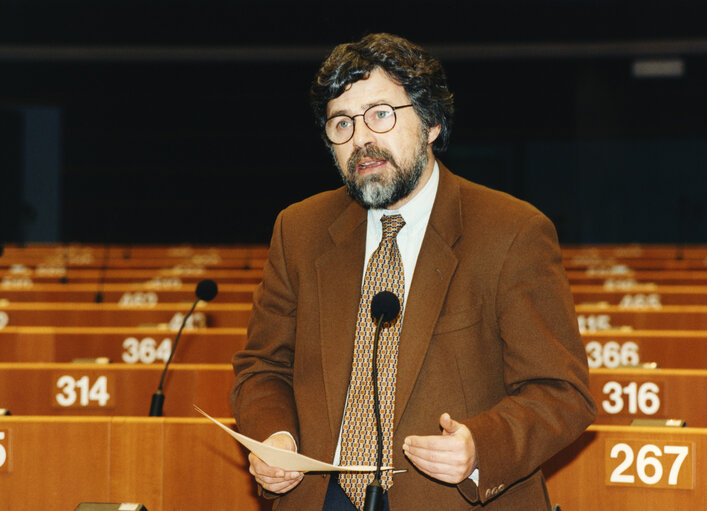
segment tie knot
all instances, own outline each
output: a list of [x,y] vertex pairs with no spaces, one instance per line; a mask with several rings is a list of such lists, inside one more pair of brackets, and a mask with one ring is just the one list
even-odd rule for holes
[[404,220],[400,214],[394,215],[383,215],[381,218],[382,228],[383,234],[382,238],[383,240],[395,238],[399,232],[405,224]]

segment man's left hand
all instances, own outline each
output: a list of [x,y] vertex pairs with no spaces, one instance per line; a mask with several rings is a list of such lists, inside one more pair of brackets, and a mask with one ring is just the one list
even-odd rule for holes
[[476,448],[470,430],[464,425],[452,419],[447,412],[440,417],[441,435],[421,436],[408,436],[405,440],[403,447],[405,454],[416,467],[426,474],[436,479],[447,483],[458,484],[469,477],[477,465]]

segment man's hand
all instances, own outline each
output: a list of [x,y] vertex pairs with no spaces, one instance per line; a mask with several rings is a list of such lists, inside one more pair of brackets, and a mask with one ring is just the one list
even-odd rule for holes
[[[277,467],[272,467],[263,461],[252,453],[250,453],[248,458],[250,463],[249,471],[254,477],[257,483],[261,485],[265,490],[279,494],[288,492],[300,483],[304,475],[302,472],[286,471]],[[296,447],[292,439],[289,435],[281,433],[276,433],[268,438],[262,443],[272,446],[292,451],[296,451]]]
[[475,445],[470,430],[464,425],[453,420],[447,412],[440,417],[440,424],[443,431],[441,435],[423,436],[409,436],[405,439],[403,450],[412,463],[421,471],[438,480],[449,483],[458,484],[469,477],[477,465]]

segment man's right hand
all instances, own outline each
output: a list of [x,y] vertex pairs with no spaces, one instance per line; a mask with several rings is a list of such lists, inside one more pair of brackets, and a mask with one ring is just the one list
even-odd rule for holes
[[[297,486],[303,478],[304,473],[295,471],[286,471],[280,468],[270,466],[252,453],[250,453],[248,458],[250,463],[249,471],[254,477],[257,483],[261,485],[267,491],[280,494],[288,492]],[[290,435],[282,433],[276,433],[264,441],[264,444],[292,451],[296,451],[296,447],[294,442]]]

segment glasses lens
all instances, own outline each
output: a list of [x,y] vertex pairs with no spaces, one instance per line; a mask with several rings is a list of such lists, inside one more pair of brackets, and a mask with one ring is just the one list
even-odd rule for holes
[[354,127],[354,123],[353,119],[347,116],[337,116],[328,120],[325,126],[325,130],[327,137],[332,143],[337,144],[343,143],[349,140],[353,133]]
[[376,105],[368,109],[364,114],[364,121],[371,130],[378,133],[384,133],[391,130],[394,127],[396,118],[393,108],[389,105],[385,104]]

